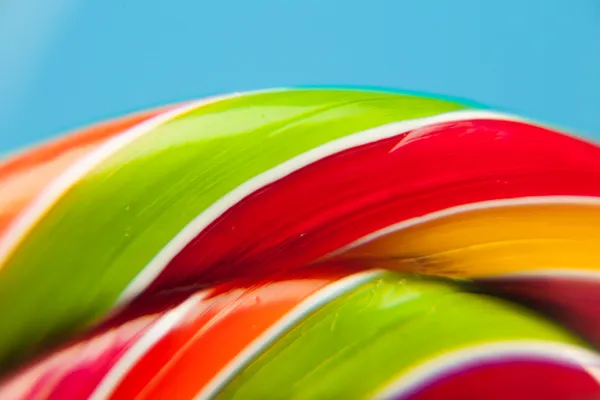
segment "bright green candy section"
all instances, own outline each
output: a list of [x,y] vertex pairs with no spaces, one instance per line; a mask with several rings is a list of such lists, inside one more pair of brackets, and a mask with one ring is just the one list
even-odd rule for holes
[[433,115],[466,108],[460,104],[435,99],[369,91],[305,89],[262,93],[236,97],[200,107],[153,130],[114,154],[69,190],[24,240],[0,271],[0,311],[4,320],[0,335],[0,366],[15,360],[64,334],[79,329],[107,312],[127,285],[180,230],[217,200],[242,183],[310,149],[343,136],[391,122]]
[[575,344],[582,344],[566,331],[531,312],[507,302],[486,296],[461,292],[459,287],[447,282],[405,277],[397,274],[388,273],[381,278],[367,283],[332,302],[310,316],[281,338],[237,375],[215,398],[222,399],[343,399],[370,398],[379,390],[406,370],[443,353],[473,345],[508,340],[544,340]]

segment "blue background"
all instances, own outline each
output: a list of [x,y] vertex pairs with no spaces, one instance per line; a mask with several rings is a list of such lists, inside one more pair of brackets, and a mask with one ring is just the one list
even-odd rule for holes
[[585,0],[179,0],[1,0],[0,13],[0,153],[97,120],[156,105],[223,92],[302,84],[341,84],[386,86],[465,97],[575,130],[600,140],[600,0]]

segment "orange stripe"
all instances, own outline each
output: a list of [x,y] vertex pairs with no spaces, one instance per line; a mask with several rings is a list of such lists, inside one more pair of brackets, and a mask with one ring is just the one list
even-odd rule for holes
[[317,271],[317,275],[281,280],[270,280],[256,286],[233,290],[203,301],[200,305],[201,311],[189,316],[184,324],[171,332],[142,358],[113,393],[111,399],[139,399],[166,398],[174,400],[186,400],[192,398],[232,360],[262,334],[309,296],[349,273],[336,269],[322,272]]

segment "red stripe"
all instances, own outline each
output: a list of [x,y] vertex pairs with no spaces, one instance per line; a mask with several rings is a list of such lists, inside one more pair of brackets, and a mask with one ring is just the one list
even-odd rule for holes
[[590,400],[600,398],[600,387],[594,377],[582,368],[545,361],[538,361],[520,357],[508,361],[489,363],[459,370],[449,375],[427,383],[425,388],[416,393],[412,393],[407,396],[398,396],[397,400],[405,399],[418,400],[465,400],[470,399],[509,400]]
[[53,354],[0,385],[0,398],[5,399],[22,400],[43,398],[48,400],[75,399],[81,399],[88,398],[100,382],[119,360],[124,353],[145,333],[156,319],[156,315],[127,323],[115,329],[94,337],[88,340],[76,342]]
[[401,221],[458,205],[489,200],[529,196],[562,195],[600,196],[600,151],[595,145],[545,129],[517,122],[493,120],[480,120],[439,124],[341,152],[314,163],[258,191],[233,207],[207,228],[173,260],[154,283],[150,291],[187,283],[213,283],[233,277],[251,276],[281,268],[299,267],[374,231]]

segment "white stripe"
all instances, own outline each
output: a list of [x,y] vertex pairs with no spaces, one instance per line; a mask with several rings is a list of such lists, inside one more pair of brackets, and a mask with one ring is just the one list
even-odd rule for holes
[[401,397],[408,399],[416,391],[425,387],[433,381],[469,366],[474,366],[485,362],[523,356],[540,360],[557,361],[570,365],[580,366],[588,371],[595,380],[600,366],[600,356],[595,352],[574,345],[534,340],[522,340],[486,344],[462,349],[444,355],[420,365],[404,374],[394,382],[375,395],[374,399],[397,399]]
[[368,281],[372,280],[382,275],[385,272],[381,270],[371,270],[351,275],[329,285],[308,297],[294,308],[243,350],[207,384],[195,398],[196,400],[207,399],[211,398],[218,394],[229,381],[244,367],[248,364],[259,354],[272,343],[284,332],[288,330],[306,315],[312,312],[325,304],[330,302],[345,293]]
[[161,125],[201,106],[233,96],[233,95],[220,97],[214,97],[188,103],[176,108],[153,117],[139,124],[108,140],[93,151],[72,165],[48,185],[40,194],[21,214],[6,231],[5,236],[0,239],[0,268],[7,260],[26,235],[45,214],[61,199],[63,195],[97,166],[112,155],[149,132]]
[[576,280],[591,281],[600,281],[600,271],[592,270],[587,270],[549,269],[544,270],[526,271],[503,274],[504,275],[481,278],[477,278],[477,281],[486,282],[502,281],[510,279],[518,279],[523,278],[527,279],[532,278],[564,278]]
[[387,235],[394,233],[422,224],[462,213],[477,211],[494,208],[526,206],[529,205],[577,205],[600,206],[600,198],[588,196],[533,196],[527,197],[491,200],[461,205],[445,209],[421,216],[409,219],[403,221],[389,226],[365,236],[323,257],[320,261],[336,256],[355,248],[366,244]]
[[246,181],[222,197],[202,212],[186,226],[166,245],[134,279],[124,291],[117,303],[129,302],[152,283],[174,257],[184,249],[186,245],[208,226],[236,204],[254,192],[308,165],[344,150],[392,137],[433,124],[484,119],[519,121],[525,121],[520,118],[487,111],[471,110],[467,111],[455,111],[428,117],[391,123],[349,135],[332,141],[310,150],[286,161]]
[[96,388],[89,398],[89,400],[100,400],[109,398],[113,392],[130,371],[150,350],[157,343],[184,320],[185,316],[191,311],[196,304],[207,296],[211,291],[209,290],[192,296],[176,307],[168,311],[156,321],[146,333],[129,348],[105,376]]

